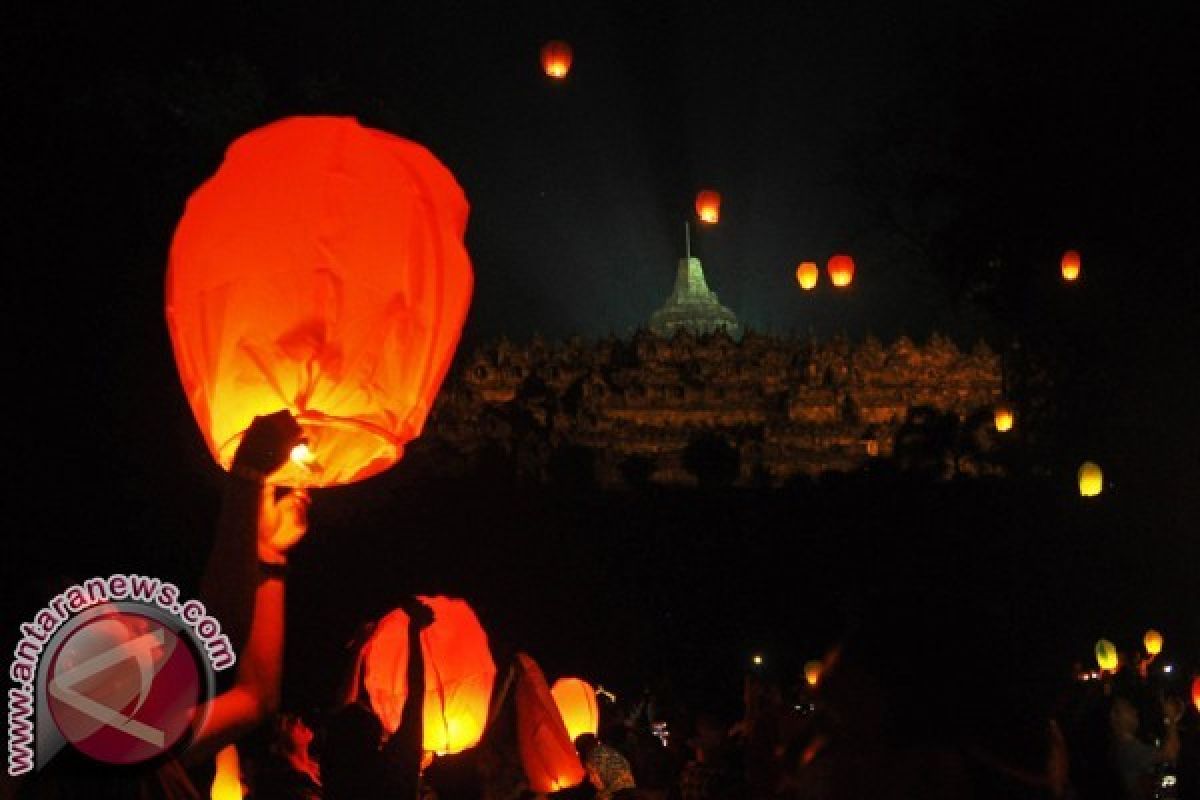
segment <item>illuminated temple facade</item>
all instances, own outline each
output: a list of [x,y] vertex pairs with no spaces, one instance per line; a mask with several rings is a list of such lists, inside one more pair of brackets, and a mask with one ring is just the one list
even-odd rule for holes
[[[967,353],[937,334],[921,346],[903,337],[886,346],[872,337],[856,344],[840,339],[823,341],[764,335],[748,330],[737,340],[725,324],[698,335],[689,324],[680,324],[667,336],[646,328],[627,338],[549,342],[537,338],[523,345],[501,340],[478,349],[446,383],[418,447],[460,471],[498,453],[525,480],[546,480],[559,453],[584,454],[595,481],[604,487],[629,483],[631,473],[658,484],[691,484],[698,476],[688,465],[688,450],[697,440],[718,438],[735,457],[735,484],[776,486],[794,477],[858,469],[874,459],[889,459],[922,415],[954,419],[988,448],[990,410],[1002,395],[1000,357],[981,343]],[[672,297],[663,311],[687,305],[681,298],[698,289],[689,263],[681,265]],[[659,311],[651,327],[662,331],[670,318]],[[965,472],[980,471],[964,458]]]

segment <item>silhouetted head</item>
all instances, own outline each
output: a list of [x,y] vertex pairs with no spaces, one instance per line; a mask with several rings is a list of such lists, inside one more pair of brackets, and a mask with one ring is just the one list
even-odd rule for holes
[[581,760],[586,762],[589,756],[599,743],[597,738],[594,734],[588,733],[583,733],[576,738],[574,743]]

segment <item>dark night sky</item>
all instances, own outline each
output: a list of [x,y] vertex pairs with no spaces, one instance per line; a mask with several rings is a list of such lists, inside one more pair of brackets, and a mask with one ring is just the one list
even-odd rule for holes
[[[624,334],[644,321],[668,294],[695,190],[710,185],[724,194],[722,224],[695,236],[711,285],[751,326],[779,331],[923,336],[941,328],[965,343],[1010,332],[1072,339],[1090,406],[1079,411],[1093,451],[1125,487],[1132,515],[1167,540],[1197,537],[1196,314],[1199,129],[1192,111],[1200,99],[1195,13],[1100,2],[1081,12],[1045,2],[896,4],[790,2],[785,12],[761,3],[382,3],[355,5],[243,4],[237,9],[163,3],[139,6],[10,4],[0,25],[7,133],[14,138],[1,177],[17,213],[6,226],[7,361],[23,389],[6,392],[20,448],[12,481],[21,509],[50,543],[76,542],[81,530],[121,531],[150,564],[186,560],[206,515],[177,512],[205,465],[175,378],[160,304],[170,234],[189,192],[216,168],[223,148],[237,135],[283,115],[316,112],[346,114],[424,143],[456,173],[472,204],[468,242],[478,277],[466,338]],[[800,295],[792,282],[795,263],[845,250],[860,268],[853,293]],[[540,74],[536,51],[547,38],[565,38],[575,47],[575,65],[566,83],[554,86]],[[1066,246],[1084,253],[1084,281],[1065,300],[1054,271]],[[84,543],[71,567],[92,572],[109,563]],[[1195,585],[1171,589],[1185,604],[1197,602]],[[153,532],[182,525],[184,546]],[[32,549],[20,533],[8,534],[15,553]]]

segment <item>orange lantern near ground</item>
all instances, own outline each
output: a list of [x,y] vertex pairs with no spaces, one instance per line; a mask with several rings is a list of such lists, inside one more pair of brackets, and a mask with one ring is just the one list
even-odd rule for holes
[[1003,403],[999,403],[994,410],[994,426],[997,431],[1002,433],[1010,431],[1014,427],[1015,413],[1010,405]]
[[543,69],[546,75],[554,79],[564,79],[567,75],[573,62],[573,50],[568,43],[558,40],[553,40],[544,44],[541,49],[541,61]]
[[849,255],[837,254],[830,258],[827,266],[831,283],[836,287],[844,288],[852,283],[855,272],[855,263]]
[[1077,478],[1080,495],[1084,497],[1094,497],[1100,495],[1103,489],[1103,471],[1095,462],[1085,461],[1080,467],[1077,474]]
[[363,126],[351,118],[293,116],[237,138],[217,172],[191,195],[173,238],[166,280],[166,314],[177,367],[188,401],[213,457],[226,469],[253,417],[287,409],[296,417],[307,439],[309,463],[294,459],[273,478],[282,485],[327,486],[357,481],[387,469],[401,457],[405,443],[418,436],[456,348],[471,296],[473,276],[463,239],[469,205],[453,176],[428,150],[413,142]]
[[219,751],[216,756],[216,770],[210,792],[210,800],[241,800],[244,796],[243,786],[241,782],[237,748],[233,745],[228,745]]
[[811,687],[816,687],[820,679],[823,665],[821,661],[817,660],[810,660],[804,664],[804,675],[806,683]]
[[577,737],[584,733],[598,734],[599,724],[599,710],[595,691],[591,685],[579,678],[568,677],[558,679],[550,690],[555,703],[566,727],[569,739],[574,742]]
[[1115,645],[1107,639],[1101,638],[1096,642],[1094,650],[1097,663],[1101,670],[1108,671],[1114,671],[1118,668],[1119,658]]
[[815,288],[818,283],[820,274],[818,265],[815,262],[807,261],[802,263],[797,267],[796,274],[796,279],[801,288],[807,291]]
[[538,665],[527,655],[519,652],[516,657],[518,672],[515,699],[517,722],[518,747],[523,767],[531,789],[539,793],[550,793],[579,785],[585,777],[585,772],[556,702]]
[[1160,654],[1162,650],[1164,642],[1162,634],[1154,629],[1150,629],[1144,634],[1143,642],[1146,653],[1151,656],[1156,656]]
[[1072,250],[1068,250],[1063,255],[1061,261],[1061,273],[1064,280],[1068,282],[1073,282],[1078,279],[1081,271],[1081,257],[1078,251]]
[[719,221],[721,198],[720,194],[713,190],[703,190],[697,193],[695,204],[696,214],[702,223],[714,224]]
[[[435,621],[420,634],[424,669],[425,695],[423,706],[423,746],[426,751],[442,755],[458,753],[477,744],[485,729],[496,670],[486,636],[473,611],[464,600],[438,596],[417,598],[432,609]],[[407,693],[408,639],[409,616],[398,608],[380,621],[366,646],[364,683],[372,707],[387,732],[394,732],[400,725]]]

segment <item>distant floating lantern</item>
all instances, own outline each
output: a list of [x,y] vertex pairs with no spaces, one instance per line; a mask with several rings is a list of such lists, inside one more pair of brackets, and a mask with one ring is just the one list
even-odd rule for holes
[[598,734],[599,722],[599,710],[595,691],[591,685],[578,678],[569,677],[558,679],[551,688],[551,693],[568,732],[569,739],[573,742],[580,735],[584,733]]
[[830,258],[827,267],[831,283],[836,287],[847,287],[852,283],[855,272],[855,263],[849,255],[837,254]]
[[1107,639],[1102,638],[1096,642],[1094,650],[1097,663],[1101,670],[1108,671],[1116,671],[1119,661],[1118,654],[1115,645]]
[[1164,643],[1162,634],[1156,630],[1150,629],[1144,634],[1143,642],[1146,653],[1151,656],[1156,656],[1160,654]]
[[1077,476],[1080,495],[1084,497],[1094,497],[1100,495],[1103,489],[1103,471],[1095,462],[1087,461],[1080,466]]
[[815,262],[807,261],[802,263],[797,267],[796,274],[796,278],[797,282],[803,290],[812,290],[818,285],[820,271],[818,266]]
[[711,190],[702,190],[697,195],[695,203],[696,212],[699,219],[703,222],[709,224],[715,224],[719,221],[721,197],[718,192]]
[[[459,753],[478,744],[485,729],[496,669],[489,649],[487,637],[473,611],[463,600],[438,596],[417,598],[432,609],[435,621],[420,634],[424,667],[425,693],[422,714],[424,751],[442,755]],[[372,707],[387,732],[393,733],[400,725],[407,695],[408,639],[409,616],[398,608],[380,621],[366,647],[364,684]]]
[[538,665],[525,653],[517,653],[516,660],[518,668],[515,696],[518,748],[521,762],[530,786],[535,792],[548,794],[576,786],[583,782],[586,774],[554,698]]
[[804,675],[806,683],[811,687],[816,687],[820,679],[822,668],[822,662],[818,660],[810,660],[804,664]]
[[406,444],[420,434],[456,348],[471,296],[473,271],[463,241],[468,211],[466,198],[450,171],[421,145],[340,117],[291,117],[247,133],[230,144],[219,170],[191,195],[173,236],[166,279],[166,315],[177,368],[188,401],[213,458],[226,469],[254,417],[288,409],[302,427],[308,448],[271,478],[283,486],[333,486],[368,478],[400,460]]
[[541,50],[541,61],[545,74],[553,79],[560,80],[567,76],[573,61],[573,50],[569,44],[560,40],[553,40],[544,44]]
[[996,406],[994,410],[994,426],[997,431],[1003,433],[1013,429],[1015,418],[1015,414],[1011,406],[1002,402]]
[[1081,271],[1081,257],[1078,251],[1072,250],[1068,250],[1063,255],[1061,261],[1061,271],[1063,279],[1069,282],[1073,282],[1078,279]]
[[1200,675],[1197,675],[1193,680],[1191,690],[1192,701],[1197,711],[1200,711]]
[[216,754],[216,770],[210,792],[210,800],[240,800],[244,797],[243,786],[241,782],[237,748],[233,745],[228,745]]

